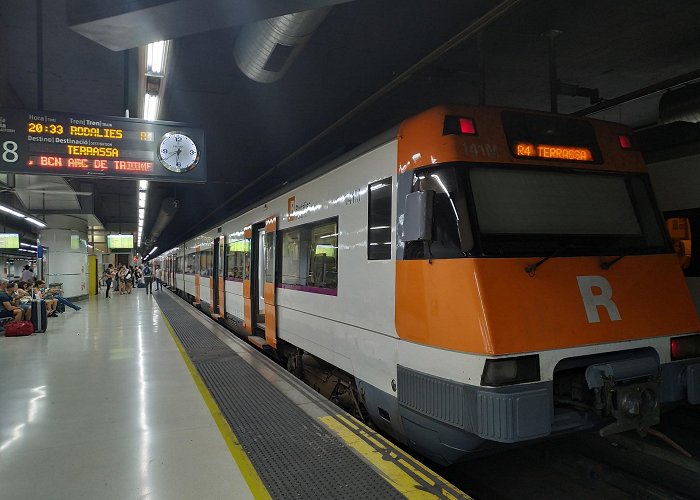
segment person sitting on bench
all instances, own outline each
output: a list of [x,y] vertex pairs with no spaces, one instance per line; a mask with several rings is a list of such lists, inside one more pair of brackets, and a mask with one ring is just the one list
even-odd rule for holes
[[15,284],[8,285],[8,283],[4,280],[0,282],[0,304],[3,304],[0,308],[0,318],[4,318],[13,317],[15,322],[23,321],[23,313],[22,309],[14,305],[11,295],[14,292]]

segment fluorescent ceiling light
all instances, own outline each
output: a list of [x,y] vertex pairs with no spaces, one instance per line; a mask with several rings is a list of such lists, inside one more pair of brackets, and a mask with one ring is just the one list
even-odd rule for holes
[[144,208],[140,208],[138,209],[139,219],[144,219],[145,217],[145,210]]
[[147,72],[150,73],[160,75],[164,75],[165,71],[165,67],[168,45],[169,45],[168,41],[160,41],[148,44],[146,52],[147,58]]
[[147,198],[147,194],[145,191],[141,191],[138,195],[139,199],[139,204],[140,206],[142,202],[144,206],[143,207],[139,206],[142,208],[145,208],[146,198]]
[[42,228],[47,227],[47,226],[44,222],[40,221],[37,219],[30,217],[26,216],[28,217],[25,217],[25,220],[30,223],[38,226]]
[[152,121],[157,119],[158,105],[159,100],[158,96],[146,93],[144,103],[144,114],[143,118],[146,120]]
[[27,217],[23,214],[10,208],[3,205],[0,205],[0,210],[15,216],[16,217],[23,218]]
[[139,190],[141,191],[145,191],[148,189],[149,181],[147,180],[140,180],[139,183]]
[[32,245],[27,243],[21,242],[20,245],[36,249],[37,247],[36,245]]

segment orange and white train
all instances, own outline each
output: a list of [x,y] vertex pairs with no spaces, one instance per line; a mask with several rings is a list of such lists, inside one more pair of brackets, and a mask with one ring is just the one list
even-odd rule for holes
[[297,185],[155,258],[171,288],[270,352],[323,393],[435,461],[446,465],[501,443],[516,443],[598,426],[604,434],[658,424],[664,403],[700,402],[700,324],[667,231],[653,195],[645,166],[624,125],[521,110],[443,105],[426,111],[328,166],[318,178]]

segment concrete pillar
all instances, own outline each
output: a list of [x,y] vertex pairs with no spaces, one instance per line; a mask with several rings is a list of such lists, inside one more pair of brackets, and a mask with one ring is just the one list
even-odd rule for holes
[[70,298],[83,297],[88,295],[87,281],[88,277],[87,253],[87,221],[76,217],[59,215],[48,215],[46,219],[47,228],[41,230],[39,237],[40,244],[48,250],[44,250],[47,261],[47,267],[44,271],[46,283],[63,283],[63,295]]

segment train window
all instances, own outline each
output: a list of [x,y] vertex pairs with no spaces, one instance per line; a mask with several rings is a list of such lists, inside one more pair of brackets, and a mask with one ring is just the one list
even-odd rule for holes
[[274,267],[275,259],[275,232],[266,232],[263,240],[264,248],[264,263],[263,271],[264,269],[265,282],[270,283],[275,283],[275,265]]
[[226,249],[227,256],[226,261],[227,263],[226,278],[233,280],[243,280],[246,255],[250,250],[250,240],[242,239],[236,239],[228,242]]
[[367,251],[369,260],[386,260],[391,258],[391,222],[392,200],[392,179],[390,177],[369,185],[368,222],[368,244]]
[[202,249],[199,253],[199,260],[200,264],[199,271],[200,276],[204,277],[208,277],[212,275],[213,271],[213,251],[210,247]]
[[184,257],[182,256],[178,256],[176,262],[176,272],[179,273],[183,273],[183,268],[184,270],[183,263]]
[[281,232],[281,257],[280,287],[319,293],[333,294],[337,288],[338,272],[338,224],[337,219],[298,226]]
[[193,252],[185,255],[185,274],[198,274],[200,265],[198,252]]
[[470,179],[484,254],[501,255],[538,255],[544,252],[557,252],[561,254],[623,254],[658,253],[668,250],[660,222],[651,199],[649,188],[642,177],[634,175],[585,173],[570,171],[553,171],[479,167],[470,169]]

